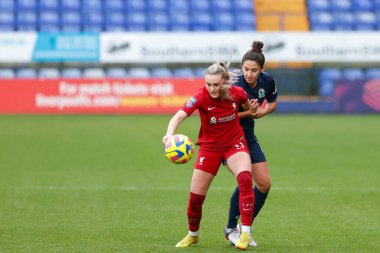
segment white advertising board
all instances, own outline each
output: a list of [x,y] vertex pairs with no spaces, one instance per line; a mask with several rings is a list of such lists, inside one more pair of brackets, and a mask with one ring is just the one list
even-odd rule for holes
[[147,33],[133,32],[129,33],[102,33],[100,40],[100,60],[104,63],[207,63],[217,60],[231,60],[239,63],[243,55],[250,47],[254,40],[264,41],[264,47],[263,51],[268,61],[291,62],[301,61],[324,62],[380,62],[380,33],[376,32],[254,32],[201,32],[179,33],[170,32],[166,33],[155,32]]
[[27,63],[32,61],[32,56],[37,36],[37,33],[31,32],[16,33],[10,32],[2,32],[0,35],[0,62],[7,63]]

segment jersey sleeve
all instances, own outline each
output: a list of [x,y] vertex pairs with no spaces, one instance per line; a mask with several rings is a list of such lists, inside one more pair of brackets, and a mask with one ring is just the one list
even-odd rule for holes
[[202,95],[200,89],[197,93],[190,98],[189,97],[188,101],[179,109],[182,110],[189,116],[197,109],[199,108],[202,101]]
[[277,100],[278,93],[277,92],[277,88],[275,82],[273,78],[271,78],[268,83],[268,92],[266,94],[265,98],[269,103],[273,102]]
[[248,94],[245,92],[243,88],[237,86],[233,86],[236,91],[236,99],[235,99],[238,104],[244,104],[249,98]]

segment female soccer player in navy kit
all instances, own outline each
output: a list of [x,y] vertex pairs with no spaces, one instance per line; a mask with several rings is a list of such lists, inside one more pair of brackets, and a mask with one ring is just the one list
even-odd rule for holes
[[166,134],[161,141],[165,144],[174,133],[180,123],[198,108],[201,121],[201,125],[197,143],[200,147],[196,161],[191,182],[190,193],[187,212],[189,233],[184,239],[177,243],[176,247],[187,247],[198,242],[199,238],[198,234],[202,213],[202,206],[209,187],[213,179],[217,173],[222,160],[226,160],[229,170],[233,173],[237,180],[240,196],[238,202],[242,224],[242,231],[234,246],[240,249],[246,249],[249,245],[254,202],[254,196],[252,190],[253,184],[251,170],[252,172],[251,164],[244,134],[239,122],[238,108],[241,104],[248,110],[250,114],[254,113],[258,108],[257,103],[251,103],[247,95],[241,87],[231,86],[232,79],[228,70],[228,66],[223,63],[215,63],[206,70],[205,77],[206,85],[202,88],[193,96],[178,111],[169,122]]
[[[260,107],[265,99],[267,103],[264,108],[259,107],[257,111],[253,113],[239,109],[239,113],[240,123],[243,128],[251,158],[253,179],[256,185],[253,190],[255,199],[253,220],[256,217],[264,204],[271,186],[269,172],[265,156],[254,133],[254,119],[260,118],[273,112],[277,106],[277,89],[273,78],[268,74],[263,72],[265,59],[262,53],[263,43],[259,41],[254,41],[251,50],[246,52],[242,59],[242,71],[234,81],[234,85],[243,88],[252,101],[257,101]],[[239,216],[239,188],[237,187],[231,197],[228,222],[224,232],[227,239],[235,244],[240,235],[240,229],[236,227]],[[250,242],[250,246],[257,246],[251,235]]]

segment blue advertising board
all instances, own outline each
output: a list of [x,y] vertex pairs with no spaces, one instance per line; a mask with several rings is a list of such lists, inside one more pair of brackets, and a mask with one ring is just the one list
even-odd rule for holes
[[32,60],[34,62],[99,62],[99,33],[38,33],[37,39],[33,53]]

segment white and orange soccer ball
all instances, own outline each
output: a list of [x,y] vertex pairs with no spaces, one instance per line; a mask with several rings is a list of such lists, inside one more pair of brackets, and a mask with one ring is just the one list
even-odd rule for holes
[[185,135],[181,134],[176,134],[171,137],[165,145],[164,152],[165,150],[165,155],[169,161],[170,161],[176,164],[183,164],[189,161],[193,157],[194,153],[194,145],[191,139]]

